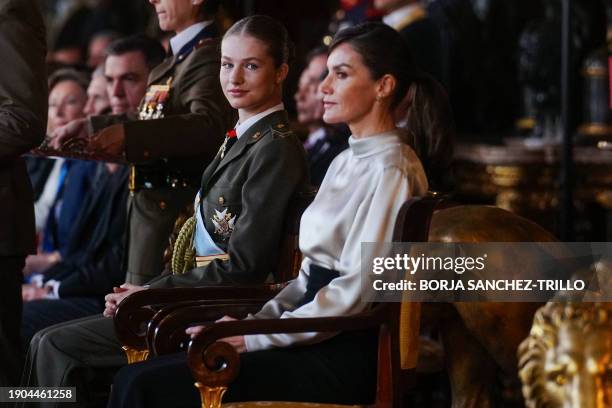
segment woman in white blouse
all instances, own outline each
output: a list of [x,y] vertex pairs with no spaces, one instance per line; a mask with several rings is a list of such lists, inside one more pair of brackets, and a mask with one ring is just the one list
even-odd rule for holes
[[[329,73],[320,86],[325,108],[324,120],[329,123],[346,122],[352,131],[348,148],[333,161],[312,204],[302,216],[300,231],[300,248],[304,256],[299,276],[256,314],[247,318],[254,319],[342,316],[361,312],[371,305],[361,300],[361,242],[391,242],[394,223],[400,207],[408,198],[425,194],[428,188],[427,177],[418,157],[405,141],[412,138],[395,127],[394,111],[411,87],[427,104],[425,109],[415,109],[415,114],[436,117],[437,101],[435,95],[429,95],[430,79],[420,74],[412,62],[403,40],[393,29],[381,24],[366,24],[340,31],[332,42],[327,64]],[[377,332],[370,330],[361,332],[277,334],[239,336],[223,339],[242,353],[240,374],[225,394],[224,401],[281,400],[352,404],[373,402],[375,393]],[[199,398],[183,356],[162,357],[167,362],[146,372],[140,370],[121,373],[116,379],[130,382],[131,404],[138,403],[148,406],[163,406],[163,394],[172,389],[172,406],[197,406]],[[162,391],[155,391],[161,375],[172,382]],[[203,329],[197,325],[186,330],[193,336]],[[421,125],[428,119],[414,117]],[[227,316],[221,320],[235,320]]]

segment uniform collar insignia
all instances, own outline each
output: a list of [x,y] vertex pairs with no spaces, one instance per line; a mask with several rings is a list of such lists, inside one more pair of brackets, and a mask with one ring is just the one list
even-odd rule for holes
[[176,55],[177,62],[181,62],[195,49],[199,48],[201,40],[211,39],[218,36],[218,32],[214,23],[210,24],[204,28],[188,42],[182,47]]

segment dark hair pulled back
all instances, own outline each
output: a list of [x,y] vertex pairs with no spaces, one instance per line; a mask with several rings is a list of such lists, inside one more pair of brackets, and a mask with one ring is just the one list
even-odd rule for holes
[[294,48],[286,28],[279,22],[271,17],[263,15],[253,15],[237,21],[225,34],[223,38],[227,38],[233,35],[247,35],[253,37],[266,44],[269,54],[273,59],[277,68],[284,63],[290,64],[294,56]]
[[431,189],[446,191],[452,189],[451,165],[453,152],[454,128],[452,112],[446,92],[433,78],[418,68],[404,39],[392,28],[381,23],[365,23],[338,31],[330,45],[330,53],[341,44],[348,44],[358,53],[374,80],[378,80],[388,73],[396,79],[396,88],[392,97],[391,106],[399,115],[398,122],[407,122],[406,129],[408,134],[406,142],[413,148],[419,157],[426,171]]

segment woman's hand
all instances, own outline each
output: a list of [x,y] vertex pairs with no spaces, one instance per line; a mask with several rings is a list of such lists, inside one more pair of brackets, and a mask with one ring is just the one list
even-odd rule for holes
[[[233,336],[231,337],[223,338],[219,340],[227,343],[234,347],[238,353],[246,352],[246,346],[244,336]],[[202,325],[197,326],[193,326],[186,329],[186,333],[190,336],[191,339],[195,338],[206,326]],[[232,317],[226,315],[216,321],[216,322],[233,321],[239,320]]]

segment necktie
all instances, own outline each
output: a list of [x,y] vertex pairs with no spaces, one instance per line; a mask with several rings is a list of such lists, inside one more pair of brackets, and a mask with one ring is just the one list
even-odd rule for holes
[[238,138],[237,139],[237,134],[235,129],[230,129],[226,134],[224,142],[221,148],[221,157],[222,159],[225,155],[231,148],[234,145]]

